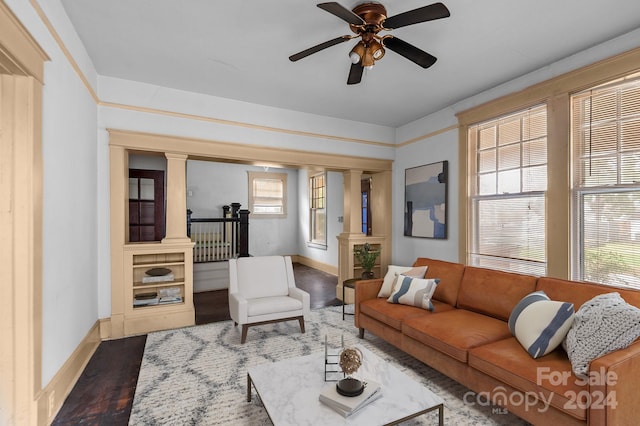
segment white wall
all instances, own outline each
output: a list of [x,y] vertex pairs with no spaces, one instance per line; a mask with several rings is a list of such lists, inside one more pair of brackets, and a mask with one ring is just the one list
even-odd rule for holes
[[[193,210],[193,218],[216,217],[222,217],[222,206],[235,202],[240,202],[242,209],[248,209],[248,171],[265,172],[264,168],[237,164],[192,160],[187,161],[187,191],[191,193],[187,198],[187,208]],[[290,255],[297,254],[297,248],[298,230],[297,226],[298,210],[298,171],[290,169],[270,168],[268,172],[287,173],[287,216],[283,218],[269,218],[250,215],[249,236],[249,250],[252,255]]]
[[[42,386],[46,385],[72,353],[98,318],[97,235],[97,165],[96,136],[97,107],[89,92],[29,2],[14,0],[7,0],[7,4],[50,57],[45,66],[45,79],[43,91],[43,229]],[[95,84],[97,75],[58,1],[52,1],[42,5],[44,10],[84,70],[89,84]]]

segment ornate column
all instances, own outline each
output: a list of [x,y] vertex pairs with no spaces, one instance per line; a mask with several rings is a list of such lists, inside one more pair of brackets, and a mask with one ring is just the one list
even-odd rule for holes
[[167,160],[167,170],[166,225],[166,235],[161,243],[176,243],[189,242],[190,238],[187,236],[186,199],[186,161],[188,156],[184,154],[165,153]]

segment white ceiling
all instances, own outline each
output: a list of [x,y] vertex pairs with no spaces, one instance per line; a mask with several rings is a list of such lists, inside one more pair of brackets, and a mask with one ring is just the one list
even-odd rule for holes
[[[350,64],[348,54],[356,40],[331,47],[294,63],[287,60],[290,55],[341,35],[352,34],[344,21],[316,7],[316,0],[61,0],[99,74],[259,104],[395,127],[402,125],[504,82],[545,66],[555,61],[640,27],[640,1],[636,0],[442,0],[451,12],[451,17],[394,30],[392,34],[436,56],[438,60],[432,68],[424,69],[391,51],[363,76],[362,84],[347,87],[346,82]],[[388,0],[384,3],[390,16],[433,3],[429,0]],[[342,0],[341,4],[350,9],[362,1]]]

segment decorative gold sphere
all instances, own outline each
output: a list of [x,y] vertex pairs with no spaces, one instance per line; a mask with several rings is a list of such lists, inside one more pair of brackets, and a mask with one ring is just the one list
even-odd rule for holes
[[350,375],[356,372],[362,364],[362,355],[361,351],[355,348],[348,348],[341,351],[340,357],[339,364],[342,370],[345,374]]

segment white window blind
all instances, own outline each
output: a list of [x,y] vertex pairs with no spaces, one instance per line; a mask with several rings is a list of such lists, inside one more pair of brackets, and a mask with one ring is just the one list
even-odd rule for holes
[[640,287],[640,79],[637,75],[576,94],[572,98],[573,198],[573,220],[575,229],[573,278],[607,284]]
[[471,239],[468,251],[468,262],[472,265],[515,272],[546,275],[546,241],[545,196],[547,185],[547,117],[546,106],[542,105],[471,126],[468,131],[470,173],[471,183],[470,187]]
[[286,174],[249,172],[249,200],[250,210],[252,215],[271,215],[284,216],[286,213]]

